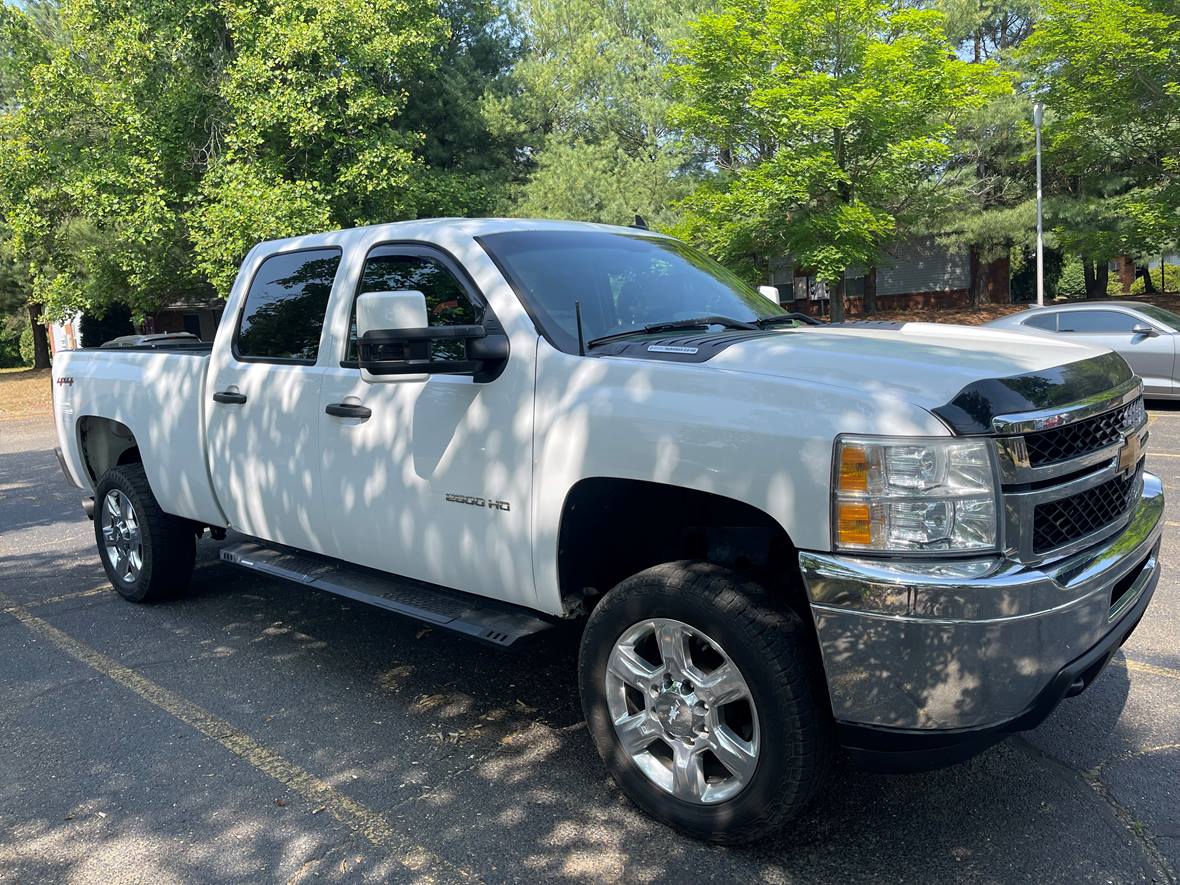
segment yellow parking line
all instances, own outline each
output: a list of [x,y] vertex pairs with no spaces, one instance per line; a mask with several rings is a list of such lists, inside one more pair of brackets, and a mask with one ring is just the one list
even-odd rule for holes
[[1169,520],[1165,520],[1165,526],[1170,527],[1180,527],[1180,522],[1176,521]]
[[1172,668],[1163,667],[1127,658],[1124,658],[1124,665],[1127,670],[1178,680],[1180,680],[1180,671]]
[[71,656],[203,734],[314,805],[328,811],[334,818],[378,847],[389,849],[403,866],[417,874],[421,881],[436,881],[440,873],[444,879],[467,881],[477,878],[473,873],[453,865],[427,850],[404,839],[383,816],[340,792],[332,786],[262,745],[226,721],[155,683],[71,636],[0,594],[0,608],[33,633],[50,641]]
[[24,605],[29,606],[39,606],[102,595],[107,595],[115,593],[114,589],[108,584],[87,590],[30,600]]
[[1180,454],[1165,453],[1156,451],[1149,450],[1148,454],[1151,457],[1174,458],[1180,458]]

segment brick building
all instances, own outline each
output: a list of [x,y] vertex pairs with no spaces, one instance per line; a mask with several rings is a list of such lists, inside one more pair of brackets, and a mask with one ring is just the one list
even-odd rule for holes
[[[845,288],[846,308],[849,315],[863,313],[865,292],[875,295],[877,309],[883,311],[917,308],[964,306],[970,302],[972,288],[979,285],[983,302],[1006,303],[1010,301],[1009,263],[1007,258],[992,262],[981,262],[972,248],[947,248],[930,235],[905,240],[892,247],[890,260],[874,268],[850,268],[846,275]],[[770,261],[770,284],[778,287],[782,306],[803,312],[826,315],[829,311],[830,288],[791,258],[783,256]]]

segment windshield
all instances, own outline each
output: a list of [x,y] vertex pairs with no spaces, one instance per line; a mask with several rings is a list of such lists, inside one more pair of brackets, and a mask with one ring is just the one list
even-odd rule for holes
[[480,242],[495,259],[544,332],[556,346],[569,353],[577,353],[575,302],[581,302],[584,341],[654,324],[719,315],[744,322],[782,314],[782,309],[715,262],[680,241],[656,237],[589,230],[504,232],[480,237]]
[[1151,305],[1145,304],[1135,304],[1134,309],[1154,321],[1164,325],[1174,331],[1180,331],[1180,315],[1168,310]]

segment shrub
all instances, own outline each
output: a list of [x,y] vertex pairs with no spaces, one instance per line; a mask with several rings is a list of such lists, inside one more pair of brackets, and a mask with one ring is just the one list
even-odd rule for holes
[[1109,274],[1107,286],[1107,296],[1112,298],[1123,297],[1122,283],[1119,274],[1113,271]]
[[1056,296],[1061,298],[1082,299],[1086,298],[1086,290],[1083,266],[1081,261],[1075,258],[1071,258],[1063,263],[1062,269],[1056,285]]
[[35,361],[35,349],[33,336],[33,332],[31,326],[26,324],[26,326],[20,334],[19,343],[19,351],[23,366],[32,366]]
[[28,325],[27,318],[18,314],[0,318],[0,368],[11,368],[20,367],[27,364],[22,358],[20,345],[22,332]]
[[[1180,265],[1170,264],[1165,266],[1163,291],[1167,293],[1180,293]],[[1139,297],[1144,295],[1146,286],[1142,276],[1137,276],[1132,286],[1131,295]],[[1152,281],[1158,292],[1160,286],[1160,271],[1158,267],[1150,270]]]

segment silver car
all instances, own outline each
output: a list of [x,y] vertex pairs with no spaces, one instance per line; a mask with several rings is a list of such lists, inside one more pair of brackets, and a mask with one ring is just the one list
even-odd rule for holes
[[1180,383],[1176,379],[1176,359],[1177,341],[1180,336],[1180,315],[1153,305],[1135,302],[1095,301],[1029,309],[989,322],[986,326],[1045,335],[1060,335],[1074,337],[1088,344],[1106,347],[1122,355],[1143,381],[1145,397],[1165,399],[1180,398]]

